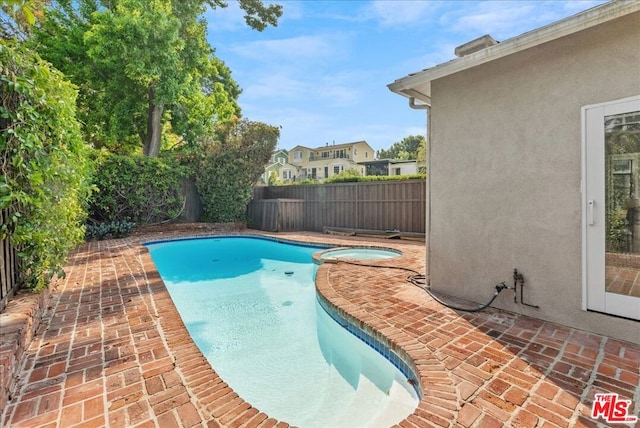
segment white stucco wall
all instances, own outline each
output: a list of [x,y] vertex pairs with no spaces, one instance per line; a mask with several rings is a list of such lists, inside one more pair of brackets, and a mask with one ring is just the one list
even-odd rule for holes
[[[417,172],[417,162],[409,162],[405,163],[389,163],[389,176],[399,175],[403,175],[416,174]],[[396,171],[399,167],[400,173],[396,175]]]
[[512,291],[503,292],[496,302],[501,308],[640,343],[640,323],[581,310],[582,295],[581,256],[581,107],[640,94],[640,14],[637,13],[432,82],[432,140],[430,156],[431,200],[430,273],[432,289],[482,302],[492,296],[494,284],[505,280],[511,286],[513,267],[525,275],[525,301],[541,306],[538,310],[514,304]]

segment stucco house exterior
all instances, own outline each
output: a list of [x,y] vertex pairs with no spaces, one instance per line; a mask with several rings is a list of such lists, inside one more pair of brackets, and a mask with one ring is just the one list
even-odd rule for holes
[[289,158],[288,163],[296,167],[295,179],[299,180],[306,179],[314,179],[319,180],[327,178],[349,169],[354,169],[364,176],[365,170],[364,166],[358,165],[359,161],[374,160],[375,152],[366,141],[357,141],[348,143],[327,145],[314,148],[311,148],[299,145],[289,150]]
[[524,285],[501,293],[493,306],[640,344],[640,241],[640,190],[638,185],[640,144],[640,1],[613,1],[500,43],[486,36],[455,49],[458,58],[399,79],[388,85],[390,90],[408,98],[411,107],[426,109],[428,128],[428,197],[427,234],[429,283],[433,290],[479,302],[487,301],[501,280],[513,287],[513,268],[523,275]]
[[416,174],[418,173],[418,162],[415,160],[405,160],[383,159],[376,159],[376,160],[361,162],[359,163],[365,167],[364,175],[371,176],[392,176]]

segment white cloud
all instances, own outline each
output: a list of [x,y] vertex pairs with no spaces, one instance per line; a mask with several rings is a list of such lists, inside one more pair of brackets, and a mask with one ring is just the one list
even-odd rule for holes
[[207,22],[207,28],[209,33],[213,33],[225,31],[237,31],[243,29],[246,25],[244,18],[244,11],[239,7],[239,2],[228,2],[227,8],[219,8],[213,9],[208,7],[204,15]]
[[303,76],[296,76],[292,70],[282,72],[268,73],[253,77],[251,82],[245,84],[241,100],[251,102],[255,100],[266,101],[280,101],[284,100],[297,101],[303,103],[312,102],[316,103],[320,101],[329,107],[343,107],[356,104],[359,100],[361,95],[355,84],[350,82],[350,76],[327,76],[314,79],[307,79]]
[[[432,41],[425,49],[425,53],[423,54],[408,58],[398,63],[394,69],[398,71],[394,75],[394,79],[408,74],[417,72],[438,65],[456,58],[454,52],[455,48],[458,44],[439,41]],[[468,40],[463,40],[460,44],[461,44]]]
[[362,91],[366,83],[371,81],[371,72],[354,69],[349,71],[342,71],[338,73],[330,73],[320,76],[315,80],[318,82],[317,93],[318,98],[325,99],[330,106],[337,107],[346,107],[358,104],[366,94]]
[[319,35],[304,35],[295,37],[282,39],[259,40],[234,46],[230,49],[237,54],[247,58],[265,60],[276,62],[284,59],[301,60],[299,59],[320,58],[337,55],[339,51],[339,44],[335,41],[333,36]]
[[347,85],[333,84],[328,82],[318,88],[317,96],[325,99],[329,106],[336,106],[343,107],[356,104],[359,98],[359,94],[358,91]]
[[395,1],[383,0],[374,0],[367,9],[367,12],[372,19],[378,20],[382,26],[398,26],[410,24],[424,24],[426,20],[430,20],[441,6],[441,2],[433,1],[409,1],[399,0]]
[[443,23],[448,24],[453,32],[470,33],[479,36],[483,34],[489,33],[496,37],[505,37],[505,34],[512,34],[515,29],[523,28],[524,32],[529,30],[532,25],[533,18],[532,13],[534,6],[529,2],[519,2],[513,3],[486,1],[488,2],[473,3],[474,7],[461,8],[449,14],[443,16]]
[[449,31],[469,35],[470,39],[486,34],[490,34],[500,42],[535,29],[545,24],[565,18],[570,15],[604,2],[604,0],[578,1],[496,1],[468,2],[461,2],[459,7],[441,16],[440,23],[447,27]]
[[562,13],[562,17],[567,16],[567,13],[573,13],[573,14],[584,11],[591,8],[604,3],[609,0],[571,0],[569,1],[565,1],[563,7],[564,11]]
[[304,18],[303,2],[289,0],[285,2],[279,1],[274,2],[274,3],[282,5],[283,9],[283,13],[280,19],[279,18],[279,23],[282,23],[287,20],[296,20]]
[[252,81],[244,87],[243,91],[242,98],[253,99],[264,99],[268,98],[287,99],[293,99],[308,96],[309,88],[307,82],[292,77],[286,74],[278,73],[266,73],[258,76]]

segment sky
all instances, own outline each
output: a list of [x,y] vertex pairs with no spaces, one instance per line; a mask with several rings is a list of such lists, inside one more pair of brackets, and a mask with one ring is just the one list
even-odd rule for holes
[[298,145],[313,147],[366,140],[374,150],[386,149],[410,135],[426,135],[426,112],[410,109],[406,98],[391,92],[386,86],[397,79],[455,58],[454,48],[486,34],[501,42],[604,3],[600,0],[469,1],[393,0],[281,0],[272,2],[283,5],[283,15],[276,26],[259,32],[245,25],[242,11],[234,0],[228,0],[229,7],[207,11],[208,38],[218,57],[231,69],[233,78],[243,90],[239,102],[244,118],[282,127],[278,148],[290,149]]

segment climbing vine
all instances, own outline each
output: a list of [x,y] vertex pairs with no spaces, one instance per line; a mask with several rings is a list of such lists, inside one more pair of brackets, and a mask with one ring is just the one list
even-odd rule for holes
[[18,249],[22,277],[29,288],[42,289],[54,274],[62,274],[61,269],[69,251],[83,239],[86,202],[91,188],[89,181],[90,170],[86,155],[88,150],[81,137],[79,124],[75,115],[76,90],[60,73],[32,52],[7,40],[0,40],[0,166],[2,173],[0,180],[0,208],[10,210],[9,221],[0,226],[3,239],[8,236]]

